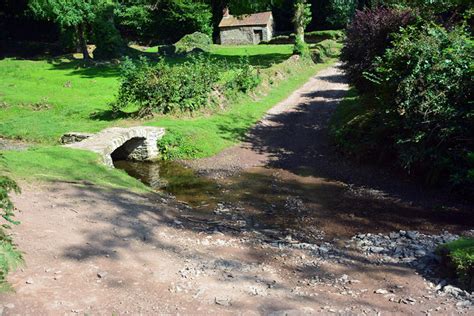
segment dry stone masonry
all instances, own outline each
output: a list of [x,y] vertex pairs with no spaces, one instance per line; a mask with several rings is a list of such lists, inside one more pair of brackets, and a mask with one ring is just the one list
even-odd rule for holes
[[[162,138],[165,133],[165,128],[149,127],[139,126],[141,127],[121,128],[115,127],[106,129],[96,134],[89,134],[85,136],[80,133],[69,133],[64,135],[61,140],[64,143],[69,143],[64,146],[66,147],[87,150],[97,153],[102,157],[103,163],[113,168],[113,160],[129,160],[144,161],[156,159],[158,155],[157,141]],[[77,142],[71,142],[76,140],[81,140]],[[78,135],[81,137],[76,137]]]

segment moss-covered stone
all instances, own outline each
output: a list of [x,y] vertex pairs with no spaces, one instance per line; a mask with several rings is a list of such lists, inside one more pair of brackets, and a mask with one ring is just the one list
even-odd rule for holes
[[193,52],[208,52],[211,50],[212,40],[209,36],[203,33],[198,32],[194,32],[194,33],[186,35],[174,44],[175,49],[175,53],[180,54],[185,54]]

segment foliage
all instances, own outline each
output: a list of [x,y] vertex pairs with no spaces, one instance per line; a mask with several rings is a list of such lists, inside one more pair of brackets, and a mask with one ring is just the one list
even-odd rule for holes
[[339,57],[341,48],[342,48],[342,44],[337,42],[333,40],[328,39],[314,45],[310,45],[311,53],[312,60],[316,63],[323,62],[330,58],[335,58]]
[[99,59],[106,59],[117,58],[123,55],[125,45],[114,23],[114,16],[113,14],[114,6],[110,5],[104,5],[96,16],[93,27],[94,33],[94,41],[96,44],[96,48],[94,51],[94,58]]
[[366,79],[362,74],[373,70],[372,62],[376,56],[381,56],[390,45],[392,39],[391,34],[398,31],[401,27],[410,23],[413,19],[410,11],[398,11],[393,9],[380,8],[372,10],[357,11],[346,32],[346,37],[340,58],[343,62],[343,67],[350,81],[359,91],[364,92],[369,90],[372,86],[371,82]]
[[351,20],[355,12],[357,4],[357,0],[329,0],[326,7],[327,15],[325,20],[328,26],[332,28],[344,28]]
[[454,269],[455,274],[463,285],[474,290],[474,238],[461,238],[452,242],[439,246],[436,252],[442,256],[448,269]]
[[246,56],[241,58],[238,64],[234,66],[233,78],[227,82],[226,87],[227,90],[246,93],[253,90],[261,83],[261,79],[259,75],[255,70],[253,66],[250,64],[248,56]]
[[67,1],[59,0],[30,0],[29,5],[32,12],[38,17],[54,21],[62,27],[75,27],[80,24],[88,22],[92,22],[95,18],[95,10],[100,1],[101,0],[90,0],[86,1],[80,0],[71,0]]
[[198,32],[194,32],[194,33],[186,35],[174,44],[175,48],[175,52],[179,54],[185,53],[196,52],[210,52],[211,48],[212,42],[211,38],[206,34]]
[[419,10],[419,13],[425,17],[429,17],[438,14],[447,13],[457,11],[458,14],[472,6],[472,0],[384,0],[380,2],[384,5],[396,8],[415,8]]
[[419,172],[427,176],[427,181],[431,183],[439,182],[444,176],[449,176],[452,184],[468,184],[468,155],[474,151],[474,109],[472,105],[474,86],[472,79],[474,59],[473,53],[473,43],[466,32],[461,27],[450,31],[435,25],[428,25],[421,28],[409,27],[396,36],[392,48],[388,49],[383,57],[376,59],[375,68],[367,77],[376,84],[376,96],[380,101],[380,108],[397,126],[394,136],[399,163],[410,172]]
[[85,35],[85,30],[86,26],[94,21],[96,17],[97,9],[103,5],[108,0],[90,0],[86,1],[78,0],[72,0],[68,1],[60,0],[30,0],[29,7],[33,14],[41,19],[52,20],[60,26],[63,31],[72,28],[76,30],[78,43],[80,46],[85,59],[89,59],[89,55],[87,49],[87,45]]
[[157,36],[154,30],[155,20],[155,16],[157,9],[149,0],[121,0],[116,4],[114,11],[115,16],[118,27],[124,36],[133,38],[136,41],[142,42],[146,38]]
[[164,160],[174,160],[192,157],[195,157],[199,155],[199,149],[194,140],[193,142],[191,135],[184,136],[179,130],[168,130],[168,132],[163,138],[158,141],[158,146],[160,154],[160,158]]
[[178,39],[187,34],[198,32],[211,36],[212,34],[211,22],[212,16],[209,6],[205,3],[199,1],[187,0],[176,1],[170,0],[166,0],[161,2],[162,10],[162,23],[160,23],[160,28],[170,34],[171,38]]
[[8,273],[22,263],[23,259],[21,254],[17,249],[13,242],[12,238],[7,234],[5,230],[11,227],[6,223],[15,224],[19,224],[13,219],[14,213],[14,207],[9,195],[12,192],[19,193],[20,189],[14,181],[4,175],[0,175],[0,216],[6,221],[0,228],[0,292],[9,289],[6,279]]
[[153,112],[163,113],[193,111],[211,105],[212,101],[211,94],[219,78],[219,67],[213,60],[200,56],[193,56],[188,60],[181,64],[170,66],[162,58],[157,64],[152,64],[143,58],[135,63],[128,59],[124,63],[122,67],[120,88],[117,101],[114,105],[114,109],[117,110],[132,104],[136,105],[142,114],[150,114]]

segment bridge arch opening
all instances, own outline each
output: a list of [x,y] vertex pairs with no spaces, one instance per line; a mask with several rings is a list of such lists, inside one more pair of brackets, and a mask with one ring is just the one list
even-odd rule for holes
[[137,161],[143,161],[149,159],[149,154],[147,145],[146,138],[142,137],[136,137],[130,139],[114,150],[111,154],[112,161],[130,160]]

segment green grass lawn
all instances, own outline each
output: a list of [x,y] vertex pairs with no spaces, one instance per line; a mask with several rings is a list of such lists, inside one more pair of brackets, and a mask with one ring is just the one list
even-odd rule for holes
[[[95,132],[112,125],[127,124],[120,120],[111,121],[107,115],[107,111],[117,92],[119,71],[118,66],[101,66],[82,68],[79,61],[66,59],[54,60],[25,60],[5,59],[0,61],[0,108],[0,135],[11,138],[20,138],[25,140],[48,144],[55,144],[60,136],[66,132],[72,131],[87,132]],[[291,45],[249,46],[225,47],[213,45],[212,57],[233,61],[245,55],[249,55],[253,63],[261,66],[268,67],[273,63],[278,63],[288,58],[291,54]],[[178,59],[167,59],[176,63]]]
[[[58,139],[63,133],[71,131],[95,132],[109,126],[149,125],[166,127],[168,135],[180,137],[182,145],[192,148],[192,154],[184,151],[179,153],[180,158],[190,158],[210,156],[238,142],[248,129],[270,108],[288,96],[318,70],[328,66],[332,61],[316,65],[308,63],[292,65],[284,63],[269,66],[271,60],[277,63],[291,56],[291,45],[279,45],[275,49],[265,46],[213,47],[213,54],[222,58],[237,58],[248,53],[257,63],[256,58],[266,59],[259,64],[264,68],[262,74],[267,77],[266,84],[255,97],[241,96],[225,109],[191,115],[169,116],[159,116],[147,121],[127,119],[113,119],[108,115],[109,105],[118,89],[118,66],[99,66],[81,69],[79,61],[72,60],[40,61],[6,59],[0,61],[0,74],[4,80],[0,81],[0,136],[22,139],[37,142],[38,146],[27,151],[15,151],[1,152],[12,177],[16,179],[77,180],[84,180],[105,186],[122,186],[140,189],[140,184],[120,171],[107,169],[98,164],[98,157],[91,153],[58,147]],[[280,81],[269,79],[276,72],[284,73],[287,80]]]

